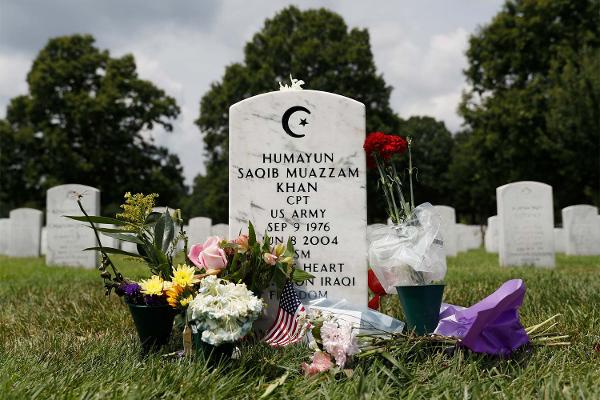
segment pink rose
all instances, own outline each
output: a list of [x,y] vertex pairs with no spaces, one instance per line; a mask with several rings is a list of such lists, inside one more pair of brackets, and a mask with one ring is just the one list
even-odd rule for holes
[[208,270],[219,270],[225,268],[228,261],[224,250],[218,244],[224,239],[214,236],[211,237],[208,237],[204,244],[196,244],[191,247],[188,254],[188,258],[198,267]]
[[311,365],[303,362],[301,366],[306,376],[311,376],[319,373],[324,372],[332,368],[333,366],[330,356],[327,352],[318,351],[313,354]]

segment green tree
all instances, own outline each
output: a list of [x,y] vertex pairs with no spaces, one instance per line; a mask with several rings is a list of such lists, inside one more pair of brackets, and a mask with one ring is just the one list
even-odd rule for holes
[[406,137],[410,136],[413,140],[412,152],[413,156],[413,161],[416,171],[414,182],[414,191],[416,204],[427,202],[434,204],[450,204],[448,178],[448,166],[451,161],[454,142],[451,134],[447,129],[444,123],[431,117],[413,116],[402,122],[398,133]]
[[[277,81],[287,80],[290,73],[304,80],[310,89],[334,92],[360,101],[366,105],[367,129],[394,132],[398,130],[400,120],[390,108],[389,99],[392,88],[387,85],[376,69],[371,51],[368,32],[363,29],[349,29],[342,18],[333,12],[324,9],[301,11],[295,7],[288,7],[266,21],[263,28],[245,46],[243,62],[227,66],[222,81],[213,83],[209,91],[201,98],[200,115],[196,123],[203,134],[207,159],[206,174],[195,179],[193,191],[187,210],[187,215],[209,215],[217,222],[226,222],[228,214],[228,112],[229,106],[248,97],[277,89]],[[384,210],[374,184],[369,184],[370,218],[383,217]]]
[[[495,188],[509,182],[521,180],[536,180],[553,185],[556,208],[578,203],[598,202],[598,163],[600,130],[598,130],[598,67],[584,65],[590,63],[600,44],[600,16],[597,1],[543,0],[508,1],[491,22],[471,37],[467,54],[469,65],[465,72],[470,89],[465,93],[459,110],[466,123],[464,135],[457,142],[450,171],[453,189],[459,211],[473,210],[478,223],[495,211]],[[564,104],[578,96],[583,96],[573,104]]]
[[29,94],[13,98],[7,108],[6,119],[0,122],[0,213],[5,214],[12,208],[26,205],[44,208],[46,189],[59,184],[77,183],[90,185],[101,189],[104,212],[115,213],[122,202],[123,192],[159,192],[161,204],[175,205],[185,192],[181,167],[178,158],[144,137],[142,133],[158,125],[168,131],[172,130],[171,122],[180,112],[175,100],[153,84],[138,77],[133,55],[113,59],[106,50],[100,50],[94,46],[94,38],[86,34],[52,38],[37,56],[27,77]]

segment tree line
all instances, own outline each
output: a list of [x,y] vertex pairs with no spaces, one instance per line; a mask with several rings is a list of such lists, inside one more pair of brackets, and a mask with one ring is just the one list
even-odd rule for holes
[[[158,125],[170,132],[180,111],[176,101],[153,83],[138,77],[133,55],[113,58],[107,50],[98,49],[91,35],[75,35],[52,38],[38,54],[27,76],[28,93],[11,99],[0,125],[0,215],[6,216],[11,209],[24,206],[44,208],[46,189],[61,183],[82,183],[102,190],[104,214],[116,213],[124,192],[160,192],[160,203],[183,209],[186,216],[210,216],[216,223],[228,221],[228,106],[248,97],[273,90],[275,82],[285,80],[290,72],[308,82],[311,89],[334,92],[360,101],[366,105],[367,130],[412,136],[417,167],[416,201],[453,205],[462,221],[479,224],[495,212],[495,188],[510,181],[535,180],[553,185],[556,209],[579,203],[600,204],[600,16],[598,1],[507,1],[491,22],[480,27],[470,38],[467,52],[468,66],[464,73],[468,89],[464,92],[458,111],[465,124],[454,136],[442,122],[428,116],[400,117],[389,105],[392,89],[375,67],[368,30],[348,27],[341,16],[326,9],[305,10],[289,6],[265,21],[263,28],[244,46],[244,61],[227,66],[221,79],[213,83],[200,102],[197,124],[204,141],[206,172],[196,177],[191,188],[184,186],[183,169],[177,156],[157,145],[144,134]],[[368,220],[383,221],[386,211],[377,190],[377,175],[368,173]]]

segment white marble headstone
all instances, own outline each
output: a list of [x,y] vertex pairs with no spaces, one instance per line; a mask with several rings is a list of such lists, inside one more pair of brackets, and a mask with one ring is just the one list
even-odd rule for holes
[[36,257],[40,256],[41,240],[41,232],[43,217],[42,211],[29,208],[20,208],[10,211],[9,215],[10,221],[10,230],[8,254],[13,257]]
[[469,235],[469,231],[466,225],[458,222],[455,226],[456,232],[457,248],[457,252],[465,252],[469,249],[468,245]]
[[[365,135],[365,108],[362,103],[336,94],[309,90],[273,92],[249,98],[230,107],[229,144],[229,218],[230,234],[235,237],[240,230],[246,233],[248,221],[252,221],[258,233],[267,231],[274,244],[283,243],[291,236],[294,240],[298,258],[298,267],[315,275],[314,279],[298,289],[299,298],[305,302],[316,298],[345,299],[351,303],[363,306],[367,303],[366,174],[366,162],[363,146]],[[276,295],[272,289],[267,296],[272,301]]]
[[498,216],[490,216],[487,221],[487,228],[485,232],[485,246],[486,252],[491,253],[498,253],[498,239],[499,241],[498,232]]
[[41,238],[40,251],[41,255],[45,256],[47,253],[47,229],[46,227],[42,227],[41,234]]
[[598,211],[597,207],[590,205],[575,205],[562,209],[562,219],[566,243],[565,249],[567,255],[596,255],[600,254],[600,225],[598,222]]
[[[231,237],[230,234],[229,225],[227,224],[216,224],[211,227],[211,236],[218,236],[218,237],[226,239],[233,238],[237,237],[237,233],[231,233]],[[248,230],[246,229],[245,229],[241,232],[245,232]]]
[[501,266],[511,266],[532,265],[546,267],[555,267],[553,206],[552,187],[544,183],[529,181],[523,181],[507,184],[496,189],[499,235],[499,258]]
[[466,225],[467,239],[467,249],[476,249],[481,247],[482,241],[482,235],[481,226],[475,225]]
[[77,266],[88,268],[96,268],[98,261],[98,251],[82,251],[86,248],[97,246],[97,242],[93,230],[83,223],[66,218],[67,215],[83,216],[76,200],[77,194],[83,194],[81,200],[84,208],[88,215],[95,216],[100,215],[100,191],[93,187],[77,184],[66,184],[50,188],[47,192],[46,204],[47,222],[47,244],[46,265],[54,265]]
[[0,254],[5,255],[9,254],[8,253],[10,233],[10,218],[0,218]]
[[558,253],[565,253],[566,249],[566,244],[565,233],[563,228],[554,228],[554,238],[555,252]]
[[207,238],[211,236],[211,232],[212,220],[206,217],[194,217],[189,220],[188,237],[190,247],[192,244],[204,243]]
[[[121,248],[121,241],[118,239],[102,234],[100,234],[100,239],[102,243],[103,246],[119,249]],[[100,227],[112,229],[118,228],[118,226],[110,224],[104,224]]]
[[134,254],[138,254],[137,245],[136,243],[135,243],[123,241],[120,243],[121,249],[121,250]]
[[447,256],[457,256],[457,246],[456,217],[455,210],[453,207],[442,205],[434,206],[435,211],[440,215],[442,219],[441,234],[443,239],[445,251]]

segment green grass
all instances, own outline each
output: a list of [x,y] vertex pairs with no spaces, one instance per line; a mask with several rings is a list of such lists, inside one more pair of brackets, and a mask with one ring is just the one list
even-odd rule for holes
[[[571,336],[572,345],[564,347],[535,347],[520,351],[508,360],[474,354],[464,350],[449,351],[436,347],[407,344],[394,353],[401,368],[379,359],[360,360],[351,377],[326,375],[308,379],[300,375],[299,364],[309,359],[310,351],[304,346],[276,350],[260,345],[244,349],[242,359],[215,368],[208,366],[200,359],[181,359],[165,358],[158,354],[142,359],[133,324],[126,308],[115,296],[105,297],[96,271],[66,268],[46,267],[42,258],[20,259],[0,257],[0,399],[92,399],[109,398],[122,399],[258,398],[271,382],[288,372],[288,379],[272,393],[273,398],[305,399],[408,398],[501,398],[600,398],[600,352],[594,350],[600,339],[600,257],[557,257],[557,269],[547,270],[529,268],[509,269],[497,267],[497,257],[480,251],[472,251],[450,260],[445,301],[469,306],[493,291],[505,280],[520,277],[526,281],[527,293],[521,316],[525,327],[540,322],[557,313],[562,314],[557,330]],[[122,262],[124,274],[134,278],[144,276],[144,266]],[[386,311],[401,317],[397,300],[389,296],[383,304]],[[179,349],[180,336],[175,334],[166,352]]]

